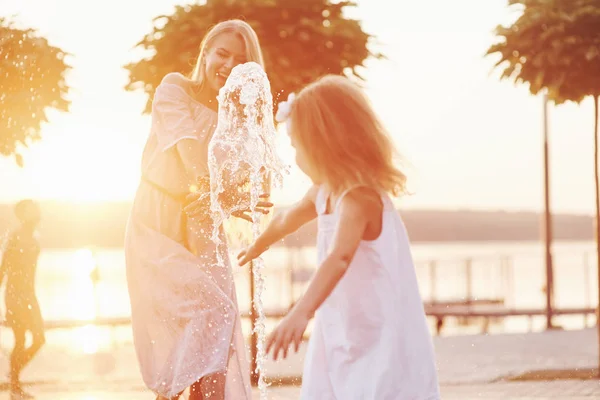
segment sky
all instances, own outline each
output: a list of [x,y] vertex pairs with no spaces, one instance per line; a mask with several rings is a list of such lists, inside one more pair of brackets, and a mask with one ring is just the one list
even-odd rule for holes
[[[409,208],[504,210],[541,210],[543,206],[542,133],[542,97],[530,95],[526,87],[498,80],[499,73],[493,70],[494,58],[484,56],[486,50],[496,40],[492,32],[497,25],[510,23],[517,15],[506,6],[507,0],[432,0],[424,2],[396,0],[390,13],[390,0],[358,0],[359,6],[348,14],[363,21],[363,29],[377,37],[379,47],[389,59],[369,61],[366,73],[367,94],[390,131],[400,152],[410,161],[409,177],[413,194],[401,200],[401,206]],[[141,115],[146,100],[142,92],[126,92],[127,72],[121,67],[139,56],[133,46],[151,29],[154,16],[172,13],[174,6],[188,3],[174,0],[106,0],[102,2],[75,0],[0,0],[0,15],[12,17],[20,26],[35,28],[53,44],[72,54],[68,60],[73,68],[67,77],[72,105],[69,113],[50,113],[49,121],[42,129],[42,140],[25,153],[25,168],[18,168],[12,159],[0,159],[0,202],[11,202],[25,197],[73,201],[129,201],[133,199],[139,178],[139,164],[143,146],[149,131],[149,117]],[[552,208],[554,212],[592,213],[594,208],[593,165],[593,103],[588,99],[579,105],[570,103],[549,109]],[[300,198],[311,182],[294,167],[283,187],[272,194],[276,203],[287,204]],[[293,153],[283,132],[278,147],[287,163],[293,164]]]

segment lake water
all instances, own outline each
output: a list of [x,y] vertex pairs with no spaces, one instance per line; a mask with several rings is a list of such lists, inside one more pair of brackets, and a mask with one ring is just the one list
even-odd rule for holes
[[[487,242],[483,243],[416,243],[412,248],[422,294],[425,300],[454,300],[464,298],[468,292],[466,265],[470,259],[471,271],[471,298],[503,298],[508,306],[519,308],[543,308],[545,304],[544,286],[545,282],[543,251],[542,243],[528,242]],[[37,291],[45,320],[91,320],[95,317],[129,317],[130,309],[126,281],[123,249],[67,249],[63,250],[44,250],[40,256],[37,279]],[[597,277],[593,242],[556,242],[553,249],[555,269],[555,295],[557,307],[572,307],[595,306],[597,302]],[[263,298],[266,309],[287,308],[293,298],[298,298],[305,286],[305,279],[315,267],[316,251],[312,248],[295,251],[289,251],[282,247],[275,247],[265,254],[267,288]],[[540,329],[544,326],[544,318],[533,319],[533,327],[525,318],[511,318],[496,324],[490,329],[495,332]],[[249,310],[249,269],[233,267],[241,310]],[[78,347],[92,351],[98,343],[85,344],[94,327],[77,329],[82,344]],[[558,318],[561,324],[569,328],[582,328],[585,320],[580,316]],[[450,324],[447,332],[461,333],[480,330],[478,325]],[[120,340],[130,341],[130,329],[118,329]],[[96,284],[92,281],[91,273],[96,265],[99,273]],[[67,342],[73,340],[66,331],[59,334]],[[292,269],[296,280],[291,281]],[[433,262],[436,267],[432,273]]]
[[[466,260],[472,260],[472,297],[505,297],[507,302],[516,307],[542,307],[546,303],[543,291],[545,283],[543,248],[540,243],[487,242],[483,243],[448,243],[414,244],[412,248],[422,293],[424,298],[449,299],[460,298],[466,295]],[[113,317],[128,316],[130,312],[126,281],[123,249],[73,249],[69,250],[44,250],[40,256],[37,279],[37,290],[44,316],[47,320],[88,319],[96,316]],[[594,242],[557,242],[553,249],[555,269],[555,295],[558,306],[587,306],[596,304],[597,294]],[[303,290],[303,282],[290,283],[290,270],[311,270],[315,268],[316,251],[312,248],[289,252],[283,247],[276,247],[265,254],[267,289],[263,300],[268,308],[286,307],[290,302],[293,290],[296,298]],[[240,308],[246,310],[249,306],[248,269],[234,267]],[[90,275],[95,265],[99,269],[99,279],[95,286]],[[431,276],[431,262],[436,263],[435,278]],[[301,279],[303,274],[296,272],[296,277]]]

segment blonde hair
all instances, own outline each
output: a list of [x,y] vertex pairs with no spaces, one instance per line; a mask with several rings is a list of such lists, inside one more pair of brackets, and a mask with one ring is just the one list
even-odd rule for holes
[[303,151],[310,168],[317,174],[318,178],[334,192],[338,193],[356,186],[365,186],[390,193],[396,196],[406,193],[406,175],[393,164],[399,156],[386,129],[375,113],[368,99],[361,89],[344,76],[328,75],[305,87],[296,97],[290,114],[291,122],[290,134]]
[[263,56],[258,37],[253,28],[247,22],[237,19],[234,19],[221,22],[215,25],[207,32],[202,41],[200,47],[200,52],[193,70],[190,76],[190,79],[201,86],[203,85],[205,78],[205,60],[207,53],[216,37],[221,34],[229,32],[237,34],[244,42],[245,46],[247,62],[253,61],[260,65],[264,70],[264,63]]

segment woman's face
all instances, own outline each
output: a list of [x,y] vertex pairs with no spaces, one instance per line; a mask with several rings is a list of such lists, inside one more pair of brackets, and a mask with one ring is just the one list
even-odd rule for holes
[[217,92],[223,87],[232,69],[238,65],[246,62],[246,50],[244,41],[238,34],[231,32],[224,32],[215,37],[211,46],[208,50],[205,61],[205,78],[210,88]]

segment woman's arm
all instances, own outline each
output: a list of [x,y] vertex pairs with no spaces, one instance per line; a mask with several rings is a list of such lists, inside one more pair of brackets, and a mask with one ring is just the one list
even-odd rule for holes
[[[153,107],[153,117],[160,126],[159,145],[163,151],[173,147],[177,154],[184,168],[185,176],[193,192],[187,197],[186,213],[201,220],[208,218],[210,203],[208,198],[210,191],[210,186],[208,162],[208,151],[205,137],[213,129],[216,122],[216,115],[208,109],[200,111],[206,113],[206,118],[196,121],[193,117],[190,106],[190,99],[192,95],[189,91],[190,81],[178,73],[172,73],[165,76],[155,93]],[[238,194],[238,188],[234,185],[227,185],[220,199],[223,204],[231,205],[242,204],[245,199],[249,205],[249,195]],[[257,211],[266,213],[270,203],[261,201]],[[250,216],[243,215],[236,211],[233,215],[252,221]]]
[[318,186],[312,186],[301,200],[289,209],[279,213],[274,217],[265,230],[256,240],[253,244],[238,254],[238,262],[241,267],[253,259],[258,257],[273,244],[295,231],[310,221],[316,218],[315,201],[318,190]]
[[[190,131],[182,138],[177,142],[175,146],[185,168],[187,175],[191,182],[197,183],[200,178],[208,175],[207,160],[207,150],[205,144],[201,141],[196,139],[196,134],[192,116],[189,105],[189,100],[185,96],[193,97],[189,90],[189,81],[181,75],[176,73],[172,73],[166,75],[160,84],[175,85],[182,90],[178,92],[182,97],[180,102],[173,101],[169,101],[167,109],[172,109],[189,118],[187,127]],[[186,123],[181,124],[182,129],[186,129]]]
[[205,144],[198,140],[192,139],[182,139],[176,144],[177,151],[184,166],[187,174],[190,181],[196,184],[203,178],[209,175],[207,157],[207,150]]

